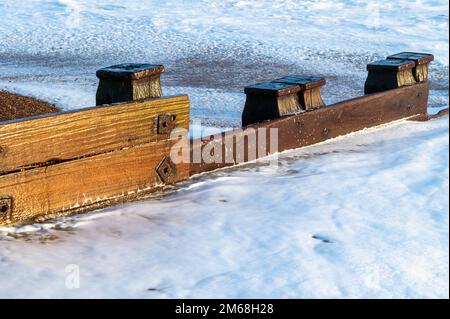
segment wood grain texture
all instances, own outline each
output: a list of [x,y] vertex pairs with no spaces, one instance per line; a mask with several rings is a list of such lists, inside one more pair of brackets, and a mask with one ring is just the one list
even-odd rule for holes
[[301,104],[303,109],[308,111],[321,108],[325,106],[325,104],[321,96],[321,88],[319,87],[314,87],[314,88],[303,91],[299,93],[300,101]]
[[152,142],[169,138],[167,134],[157,134],[158,115],[165,114],[176,115],[175,127],[189,129],[189,100],[187,96],[177,96],[158,99],[150,99],[110,105],[34,118],[0,123],[0,174],[29,167],[44,165],[48,162],[56,163],[82,157],[89,156],[124,148]]
[[[156,171],[159,165],[169,153],[174,140],[165,140],[72,161],[0,176],[0,193],[3,197],[13,198],[13,208],[11,213],[0,220],[0,224],[12,224],[28,222],[39,218],[43,219],[69,213],[84,211],[107,204],[121,202],[133,196],[138,197],[140,193],[147,193],[158,189],[164,184]],[[175,182],[189,178],[189,164],[184,164],[175,165],[175,175],[170,182]]]

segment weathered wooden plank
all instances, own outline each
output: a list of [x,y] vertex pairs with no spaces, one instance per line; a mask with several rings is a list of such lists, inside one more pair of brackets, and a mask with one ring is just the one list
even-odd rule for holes
[[[161,164],[169,153],[174,140],[165,140],[139,146],[67,162],[0,176],[0,207],[3,199],[3,207],[11,206],[9,211],[0,212],[0,224],[22,223],[40,218],[44,219],[65,214],[82,211],[124,201],[132,197],[137,197],[142,194],[154,191],[163,186],[163,181],[157,171]],[[174,166],[170,180],[165,180],[166,184],[189,178],[189,164],[179,164]]]
[[150,99],[110,105],[34,118],[0,123],[0,174],[31,166],[36,166],[50,162],[54,163],[132,146],[169,138],[169,133],[158,134],[158,116],[165,114],[176,117],[173,124],[176,127],[188,129],[189,125],[189,98],[185,96],[177,96],[159,99]]
[[[263,137],[265,141],[260,142],[257,135],[254,143],[250,145],[244,138],[244,154],[249,154],[253,152],[256,145],[266,145],[267,152],[259,157],[269,154],[270,137],[269,133],[270,129],[276,129],[278,133],[278,151],[300,148],[363,129],[418,115],[427,113],[428,91],[429,93],[427,82],[413,85],[378,93],[372,94],[338,103],[321,109],[281,118],[276,120],[258,123],[246,127],[254,130],[265,129],[267,134]],[[231,146],[225,144],[225,136],[231,132],[225,132],[220,135],[222,155],[219,163],[208,163],[202,158],[201,162],[195,161],[195,154],[200,154],[209,143],[197,140],[191,141],[191,155],[190,176],[219,168],[233,165],[238,162],[236,150],[236,139]],[[226,154],[227,148],[232,149],[234,163],[226,162]],[[238,139],[243,137],[246,133],[239,130],[235,132]],[[246,155],[245,161],[249,160]]]

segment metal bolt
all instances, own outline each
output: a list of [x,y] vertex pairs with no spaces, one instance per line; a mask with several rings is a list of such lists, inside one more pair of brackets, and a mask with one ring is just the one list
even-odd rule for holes
[[172,115],[164,114],[158,116],[157,125],[157,133],[160,134],[170,134],[170,132],[174,129],[176,122],[176,115]]

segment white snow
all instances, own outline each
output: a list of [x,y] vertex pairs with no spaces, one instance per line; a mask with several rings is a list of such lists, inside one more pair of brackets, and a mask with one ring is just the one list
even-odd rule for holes
[[[152,199],[46,223],[0,229],[0,297],[133,297],[156,298],[178,297],[401,298],[449,298],[449,195],[448,118],[424,123],[402,122],[386,128],[357,133],[319,145],[282,153],[278,168],[260,162],[197,177]],[[360,95],[366,73],[365,63],[404,50],[432,52],[437,56],[431,70],[430,112],[448,106],[448,2],[435,0],[409,1],[243,1],[119,1],[31,0],[22,2],[3,0],[0,4],[0,88],[49,100],[66,109],[93,105],[96,87],[95,70],[100,67],[129,61],[163,63],[167,70],[163,80],[164,94],[189,93],[193,118],[202,119],[208,133],[219,128],[238,126],[245,97],[241,92],[244,85],[292,73],[318,74],[327,77],[328,83],[323,95],[328,103]],[[66,284],[74,269],[69,265],[79,266],[80,289],[68,289]]]

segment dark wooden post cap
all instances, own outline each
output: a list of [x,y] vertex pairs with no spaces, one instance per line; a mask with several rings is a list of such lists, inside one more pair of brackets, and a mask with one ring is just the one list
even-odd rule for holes
[[300,91],[300,86],[296,84],[281,83],[267,82],[262,83],[258,83],[250,86],[248,86],[244,89],[245,94],[261,95],[278,96],[283,96],[296,93]]
[[324,103],[320,94],[320,89],[326,82],[324,78],[308,76],[291,75],[269,82],[260,83],[245,87],[244,91],[247,97],[242,117],[242,122],[243,126],[266,120],[272,120],[283,116],[316,109],[323,107]]
[[279,83],[294,84],[299,85],[301,90],[308,90],[316,87],[320,87],[326,84],[326,80],[324,78],[318,77],[309,76],[305,76],[291,75],[293,76],[288,76],[278,79],[277,79],[272,82]]
[[96,98],[97,105],[116,103],[137,100],[147,98],[157,98],[162,96],[162,91],[160,81],[160,76],[164,71],[164,65],[158,65],[139,63],[126,63],[103,68],[97,71],[96,74],[100,81],[97,91]]
[[411,69],[415,67],[415,65],[414,61],[405,60],[397,59],[387,59],[385,60],[381,60],[370,63],[367,66],[367,70],[370,71],[390,71],[397,72],[406,70]]
[[434,56],[435,55],[426,53],[406,52],[403,52],[388,56],[387,59],[392,60],[392,59],[399,60],[403,60],[414,61],[415,65],[419,65],[429,63],[434,60]]
[[124,64],[116,65],[100,69],[96,72],[96,76],[100,79],[107,79],[130,80],[137,80],[157,75],[159,75],[164,72],[164,65],[158,65],[135,63],[128,63]]
[[242,123],[244,127],[250,124],[267,120],[271,120],[279,117],[298,112],[301,110],[298,97],[298,92],[300,92],[300,86],[296,84],[267,82],[263,83],[259,83],[245,87],[244,91],[246,95],[246,101],[242,116]]
[[384,59],[367,64],[368,76],[365,83],[364,90],[365,94],[369,94],[398,88],[403,86],[416,84],[416,80],[412,72],[416,69],[416,65],[414,61],[402,59]]
[[309,76],[291,75],[272,81],[278,83],[295,84],[300,87],[299,97],[299,101],[302,109],[308,111],[321,108],[325,105],[321,96],[320,90],[322,86],[326,84],[326,80],[323,77]]

